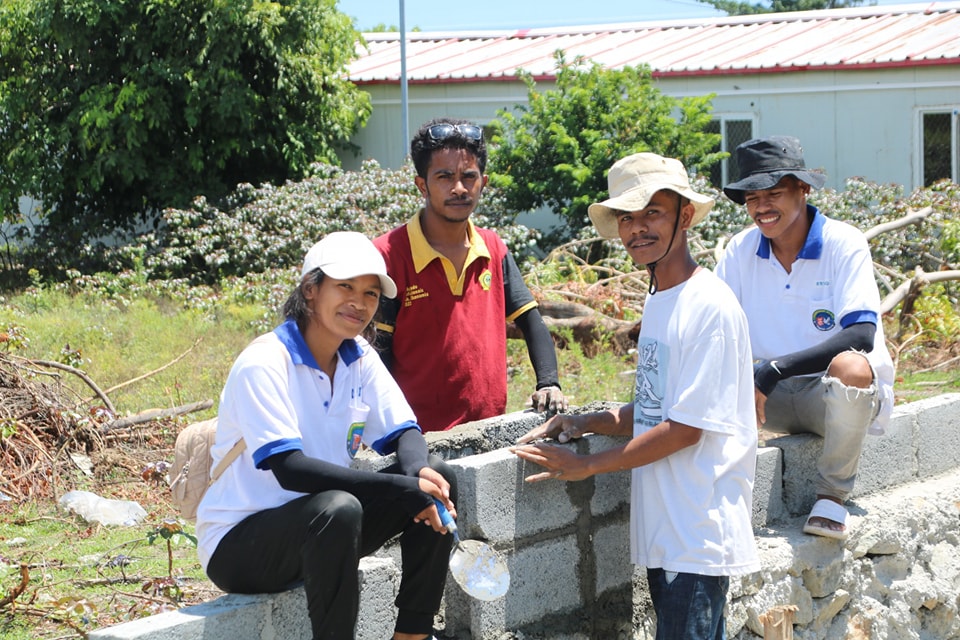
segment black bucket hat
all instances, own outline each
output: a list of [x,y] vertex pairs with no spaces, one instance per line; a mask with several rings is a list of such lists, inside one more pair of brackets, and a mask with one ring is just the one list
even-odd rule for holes
[[802,146],[797,138],[789,136],[772,136],[747,141],[739,145],[734,152],[740,171],[740,179],[724,187],[723,191],[731,200],[739,204],[745,204],[744,192],[769,189],[775,186],[784,176],[791,175],[811,186],[818,189],[825,184],[826,178],[823,174],[806,169],[802,154]]

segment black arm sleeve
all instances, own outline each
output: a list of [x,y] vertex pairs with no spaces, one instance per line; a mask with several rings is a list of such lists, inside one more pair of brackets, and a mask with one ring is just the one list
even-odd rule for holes
[[397,458],[405,475],[412,477],[418,477],[419,471],[428,465],[428,448],[422,433],[416,427],[405,430],[398,438],[396,442],[396,452]]
[[554,343],[552,337],[537,308],[533,308],[516,318],[515,323],[524,336],[532,366],[533,366],[537,380],[536,389],[552,386],[560,387],[558,379],[558,365]]
[[304,493],[317,493],[329,490],[343,490],[361,499],[379,496],[394,496],[411,516],[416,515],[431,504],[431,496],[419,490],[419,479],[403,475],[365,471],[344,467],[307,456],[301,451],[286,451],[269,457],[266,462],[283,489]]
[[804,350],[780,356],[774,359],[775,365],[766,362],[755,369],[755,385],[764,395],[769,395],[779,380],[796,376],[816,373],[826,370],[832,360],[837,354],[850,350],[868,352],[872,351],[877,325],[867,322],[853,324],[843,329],[835,335],[815,346]]
[[511,318],[526,307],[536,306],[534,296],[527,286],[512,254],[508,252],[502,260],[501,265],[503,274],[505,311],[507,318]]

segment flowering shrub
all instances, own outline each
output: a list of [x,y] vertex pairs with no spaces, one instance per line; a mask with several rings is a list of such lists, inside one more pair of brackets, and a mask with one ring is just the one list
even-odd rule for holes
[[[296,278],[303,254],[319,237],[336,230],[356,230],[373,237],[407,221],[423,204],[415,185],[412,165],[398,170],[383,170],[375,161],[367,161],[358,172],[321,164],[313,165],[307,179],[278,186],[243,185],[217,206],[199,197],[189,209],[166,209],[155,229],[120,247],[89,247],[64,274],[66,278],[56,288],[125,306],[138,296],[163,298],[214,315],[226,304],[259,304],[266,310],[255,323],[260,331],[270,329]],[[870,241],[882,297],[890,293],[919,267],[926,271],[960,267],[960,187],[948,180],[905,196],[901,186],[875,184],[860,178],[850,178],[842,191],[827,189],[813,191],[810,200],[829,216],[844,220],[865,231],[930,205],[932,211],[923,221],[878,235]],[[582,227],[573,241],[559,247],[548,245],[540,233],[515,223],[516,212],[507,210],[502,192],[488,186],[474,218],[477,225],[496,230],[512,250],[536,296],[541,298],[549,291],[586,304],[615,317],[636,317],[641,308],[648,275],[634,265],[618,240],[601,241],[590,223]],[[717,200],[709,216],[692,230],[688,238],[698,263],[713,269],[717,248],[750,222],[745,210],[708,184],[703,176],[693,177],[693,188]],[[940,298],[919,309],[939,313],[957,307],[957,282],[948,282],[926,293]]]
[[[157,230],[143,235],[139,240],[149,280],[183,278],[195,283],[216,284],[225,278],[246,276],[276,268],[289,268],[299,265],[305,252],[321,237],[333,231],[354,230],[373,237],[404,223],[422,207],[422,198],[415,186],[411,166],[396,171],[383,169],[374,161],[366,161],[360,171],[352,172],[321,164],[312,165],[310,177],[298,182],[288,182],[281,187],[243,185],[228,198],[222,209],[199,197],[188,210],[167,209]],[[505,211],[498,192],[487,190],[475,216],[476,225],[496,228],[521,261],[533,248],[538,234],[512,222],[513,216]],[[125,262],[130,253],[116,253],[119,262]]]

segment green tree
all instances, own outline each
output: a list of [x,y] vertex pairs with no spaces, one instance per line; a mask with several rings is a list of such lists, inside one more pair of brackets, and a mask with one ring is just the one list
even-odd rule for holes
[[502,189],[507,205],[515,211],[527,211],[546,206],[565,218],[566,226],[550,234],[545,243],[547,248],[575,237],[582,228],[588,225],[587,206],[607,196],[607,171],[616,160],[632,153],[650,151],[682,160],[690,170],[701,170],[727,156],[715,151],[720,142],[720,135],[703,132],[711,117],[711,96],[676,99],[662,94],[653,84],[651,70],[646,66],[607,69],[579,58],[568,64],[562,51],[556,54],[556,88],[540,93],[530,73],[521,74],[528,90],[528,104],[515,106],[515,111],[500,110],[490,127],[492,147],[489,166],[492,184]]
[[771,0],[766,3],[753,4],[748,2],[740,2],[733,0],[698,0],[730,15],[745,15],[831,9],[861,6],[864,0]]
[[0,220],[18,221],[17,198],[26,193],[41,199],[45,207],[38,236],[53,246],[73,246],[100,233],[127,228],[166,207],[185,207],[199,193],[216,200],[242,183],[278,182],[302,177],[314,161],[337,162],[336,149],[349,148],[349,137],[363,125],[371,112],[369,96],[350,84],[343,69],[355,56],[356,31],[332,0],[2,0],[0,14]]

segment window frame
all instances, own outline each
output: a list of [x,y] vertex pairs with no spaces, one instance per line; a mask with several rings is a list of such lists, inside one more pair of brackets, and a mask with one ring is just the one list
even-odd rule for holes
[[[721,136],[720,149],[729,153],[729,157],[721,161],[720,168],[721,183],[713,186],[719,188],[736,180],[737,176],[730,176],[730,163],[735,151],[735,146],[731,147],[728,138],[727,132],[728,124],[737,121],[749,123],[750,133],[746,140],[755,138],[758,125],[758,119],[756,114],[751,112],[725,112],[712,114],[711,122],[718,122]],[[711,172],[716,167],[711,167]]]
[[925,171],[926,142],[925,135],[925,115],[946,114],[950,116],[950,175],[942,178],[948,178],[955,182],[960,182],[960,104],[946,104],[948,105],[928,106],[916,108],[915,128],[915,136],[916,144],[914,156],[914,182],[915,188],[926,188]]

